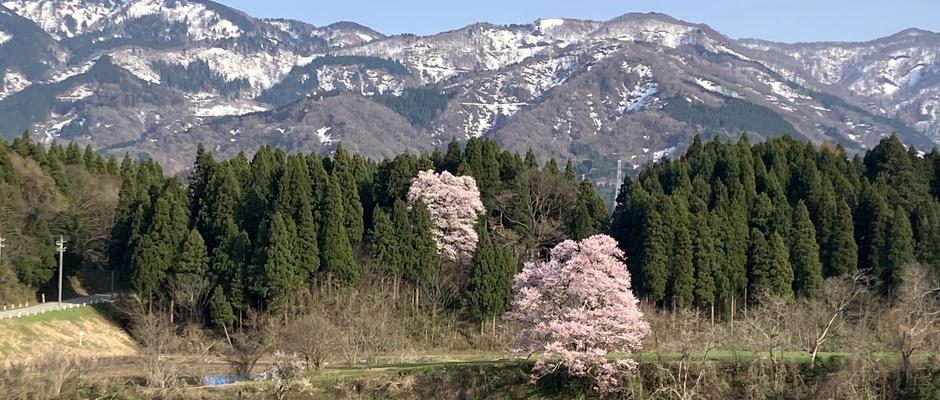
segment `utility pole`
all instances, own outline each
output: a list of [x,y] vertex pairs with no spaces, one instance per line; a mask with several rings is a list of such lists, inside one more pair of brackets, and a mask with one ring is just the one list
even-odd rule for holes
[[59,254],[59,263],[58,286],[58,306],[61,310],[62,306],[62,291],[63,269],[63,257],[65,249],[65,242],[63,239],[61,234],[59,239],[56,243]]
[[619,193],[619,189],[620,185],[622,185],[623,181],[623,160],[618,158],[617,163],[617,170],[616,181],[613,186],[618,189],[614,191],[613,196],[613,200],[612,204],[616,205],[617,197]]
[[[2,272],[2,249],[6,246],[2,243],[7,239],[3,239],[2,237],[2,234],[0,234],[0,272]],[[2,277],[2,274],[0,274],[0,277]]]

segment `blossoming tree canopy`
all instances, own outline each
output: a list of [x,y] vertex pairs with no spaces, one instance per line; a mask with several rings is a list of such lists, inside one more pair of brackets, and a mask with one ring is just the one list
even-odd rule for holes
[[478,216],[485,211],[475,179],[469,176],[455,176],[446,171],[438,174],[432,170],[418,172],[418,176],[413,180],[407,194],[407,199],[410,205],[419,199],[426,204],[431,214],[434,225],[434,235],[439,252],[445,259],[470,261],[479,240],[475,228]]
[[624,255],[613,238],[606,235],[595,235],[578,242],[567,240],[554,247],[547,261],[527,263],[515,279],[514,286],[516,293],[512,309],[505,317],[522,325],[515,339],[513,351],[518,354],[541,353],[533,368],[533,378],[544,376],[564,367],[572,375],[594,379],[598,391],[605,392],[617,385],[616,376],[621,373],[635,371],[636,362],[628,357],[610,361],[604,357],[613,352],[627,355],[641,349],[643,340],[651,331],[638,307],[638,301],[631,289],[631,278],[623,260]]

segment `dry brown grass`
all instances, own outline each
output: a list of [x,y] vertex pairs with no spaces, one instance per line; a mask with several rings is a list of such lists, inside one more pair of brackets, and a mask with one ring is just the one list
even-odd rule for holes
[[[137,345],[127,332],[108,319],[97,308],[89,306],[59,311],[52,311],[40,315],[0,321],[0,367],[7,367],[14,363],[21,363],[41,358],[51,353],[66,353],[79,357],[115,357],[133,355],[137,353]],[[86,332],[79,347],[79,331]]]

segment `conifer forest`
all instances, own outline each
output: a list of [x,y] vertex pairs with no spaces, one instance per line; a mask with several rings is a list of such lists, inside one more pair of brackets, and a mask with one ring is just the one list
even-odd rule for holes
[[[295,316],[324,314],[311,323],[332,327],[322,335],[353,335],[368,322],[343,319],[350,312],[368,319],[385,312],[411,316],[398,326],[404,339],[434,343],[468,326],[503,347],[504,314],[522,321],[534,314],[512,312],[514,296],[526,290],[525,282],[547,286],[539,277],[515,278],[524,267],[556,274],[543,260],[559,257],[580,239],[602,244],[606,233],[618,249],[602,257],[623,260],[630,275],[618,277],[650,319],[696,314],[713,326],[731,322],[744,310],[784,304],[823,304],[835,293],[828,282],[852,280],[887,305],[902,298],[911,267],[935,275],[940,261],[940,151],[920,152],[892,135],[866,153],[850,155],[840,145],[814,145],[786,136],[752,143],[746,133],[733,140],[696,138],[685,154],[646,166],[623,180],[613,209],[609,209],[589,179],[578,179],[571,163],[503,150],[495,140],[475,138],[427,153],[376,160],[349,153],[340,144],[330,156],[291,154],[268,147],[224,161],[200,146],[194,165],[182,175],[167,175],[154,160],[104,159],[90,147],[43,145],[26,134],[0,146],[0,228],[6,241],[2,262],[0,295],[5,302],[53,289],[57,260],[53,241],[61,235],[71,243],[63,257],[66,276],[89,281],[113,272],[115,291],[140,309],[128,327],[134,333],[146,332],[134,319],[156,314],[179,326],[193,326],[222,335],[237,353],[265,319],[286,321],[286,329],[309,330],[311,325],[289,325]],[[371,363],[402,343],[371,347],[376,331],[363,336],[354,354],[338,350],[318,352],[305,348],[306,361],[318,369],[338,354],[353,365],[363,356]],[[644,336],[664,327],[655,321],[636,329],[630,348],[637,351]],[[371,307],[329,311],[358,296],[372,296]],[[813,363],[828,338],[834,315],[811,349]],[[262,356],[235,363],[245,375]],[[617,387],[609,370],[602,387]],[[644,315],[634,307],[627,312],[637,321]],[[527,345],[538,350],[539,341],[526,336]]]

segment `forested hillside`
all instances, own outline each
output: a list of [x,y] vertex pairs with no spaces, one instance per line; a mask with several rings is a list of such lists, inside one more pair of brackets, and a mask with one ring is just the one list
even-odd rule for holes
[[0,140],[0,236],[4,239],[0,264],[0,303],[5,304],[35,300],[37,290],[45,290],[55,283],[53,278],[58,259],[54,243],[60,233],[68,240],[64,261],[66,276],[73,276],[84,270],[101,272],[97,278],[108,276],[105,271],[107,250],[119,186],[117,161],[113,158],[105,160],[89,146],[83,150],[73,143],[64,146],[55,142],[48,146],[32,141],[27,133],[10,143]]
[[[581,238],[605,230],[609,213],[588,180],[577,182],[570,163],[562,170],[553,159],[541,166],[530,152],[525,157],[502,150],[493,140],[472,138],[463,148],[454,140],[445,151],[419,155],[405,154],[378,162],[348,153],[340,146],[331,158],[261,148],[250,161],[242,154],[230,160],[218,160],[201,148],[190,178],[166,177],[157,163],[124,161],[120,173],[122,182],[109,254],[110,266],[117,271],[122,286],[140,295],[144,302],[194,322],[224,326],[238,322],[250,309],[289,314],[310,307],[310,299],[358,284],[377,284],[416,309],[437,313],[438,309],[455,311],[480,321],[503,313],[509,305],[512,278],[520,262],[532,259],[566,237]],[[433,231],[435,222],[427,205],[405,198],[413,179],[427,169],[474,177],[485,211],[477,224],[481,251],[457,257],[440,257]]]
[[[932,275],[940,263],[940,149],[922,154],[891,135],[863,156],[848,157],[842,146],[816,146],[787,136],[752,144],[746,134],[734,142],[695,139],[687,154],[654,164],[624,182],[611,216],[589,180],[577,181],[572,165],[502,150],[494,140],[476,138],[425,154],[403,154],[379,161],[348,153],[341,144],[330,158],[261,147],[250,160],[244,154],[222,161],[200,147],[195,165],[185,177],[168,175],[153,160],[105,160],[88,147],[37,144],[25,134],[9,144],[0,142],[0,227],[4,240],[0,290],[3,302],[32,300],[38,292],[54,293],[55,240],[61,233],[68,242],[64,263],[75,288],[107,285],[111,270],[117,277],[119,317],[145,350],[140,357],[153,367],[140,373],[149,387],[175,382],[165,355],[191,355],[193,343],[217,343],[218,352],[239,376],[249,376],[258,361],[276,349],[295,355],[310,370],[338,362],[354,365],[434,352],[503,350],[515,327],[499,320],[513,301],[513,278],[523,263],[547,258],[547,250],[567,238],[580,239],[608,231],[624,249],[633,287],[654,333],[642,346],[657,351],[712,349],[809,349],[810,367],[824,354],[864,344],[874,351],[896,351],[902,362],[889,390],[913,390],[914,364],[934,347],[921,347],[937,332],[933,328],[914,334],[899,328],[933,321]],[[846,306],[869,310],[845,314]]]
[[940,153],[936,149],[925,155],[903,145],[896,136],[890,136],[863,156],[848,157],[841,146],[818,147],[787,137],[751,144],[745,134],[735,143],[716,140],[704,144],[698,136],[686,154],[675,160],[665,160],[642,171],[636,179],[627,178],[620,190],[610,229],[630,258],[629,264],[640,295],[651,302],[673,308],[717,308],[725,312],[767,293],[788,298],[819,296],[823,279],[867,270],[878,290],[887,295],[898,285],[903,269],[914,261],[940,269]]
[[[486,211],[478,226],[483,243],[512,255],[501,259],[506,271],[543,255],[543,251],[566,237],[582,238],[607,229],[608,212],[589,181],[576,182],[571,166],[560,168],[554,159],[540,166],[531,153],[523,156],[502,150],[490,139],[471,139],[463,149],[457,142],[430,154],[406,154],[377,162],[339,149],[332,158],[261,148],[250,161],[244,155],[219,161],[202,149],[189,178],[167,177],[154,161],[105,161],[90,148],[54,144],[47,149],[25,135],[0,147],[2,217],[4,293],[50,284],[56,266],[54,238],[61,233],[67,239],[66,265],[72,275],[83,267],[117,271],[119,285],[161,305],[187,308],[201,322],[211,309],[216,320],[247,309],[284,310],[302,305],[303,292],[356,284],[363,279],[385,281],[396,293],[407,290],[418,307],[423,293],[449,293],[428,301],[481,318],[494,316],[503,310],[477,304],[488,312],[466,309],[467,290],[474,290],[474,259],[442,260],[435,249],[429,212],[407,202],[406,194],[413,178],[426,169],[475,177]],[[696,139],[687,153],[676,160],[665,160],[624,181],[609,230],[625,249],[640,296],[667,307],[716,307],[726,313],[764,292],[791,297],[818,296],[822,279],[867,269],[883,294],[891,293],[904,266],[913,261],[940,266],[940,151],[920,154],[891,136],[863,157],[848,158],[841,146],[820,148],[786,137],[751,145],[746,135],[734,143]],[[183,296],[197,303],[180,306]]]
[[[471,139],[463,148],[455,141],[442,151],[419,155],[405,154],[378,162],[338,149],[332,158],[287,153],[264,147],[249,161],[244,155],[219,161],[202,149],[189,178],[167,177],[154,161],[104,160],[91,149],[54,144],[47,149],[25,135],[0,147],[2,215],[4,294],[49,285],[56,265],[53,238],[62,233],[68,241],[65,264],[71,275],[83,267],[117,271],[119,285],[167,307],[187,307],[197,321],[229,321],[236,312],[250,309],[285,310],[302,305],[305,292],[355,284],[363,279],[385,281],[396,293],[407,290],[418,308],[423,293],[441,295],[433,305],[465,311],[479,319],[496,315],[505,308],[465,301],[481,277],[477,259],[447,260],[437,256],[428,211],[407,203],[406,194],[413,178],[424,169],[475,177],[486,211],[478,226],[482,243],[512,257],[487,256],[505,264],[504,272],[543,255],[545,249],[567,237],[582,238],[607,229],[608,212],[589,181],[577,182],[570,164],[561,169],[553,159],[540,166],[534,156],[509,153],[488,139]],[[891,293],[904,266],[913,261],[940,266],[940,151],[919,154],[891,136],[863,157],[848,158],[842,146],[820,148],[786,137],[751,145],[746,135],[736,142],[695,140],[688,152],[676,160],[665,160],[624,181],[609,230],[625,249],[640,297],[667,307],[716,307],[725,313],[764,292],[791,297],[818,296],[822,279],[867,269],[883,294]],[[197,303],[179,305],[183,296]]]

